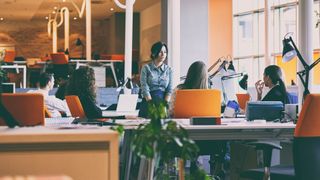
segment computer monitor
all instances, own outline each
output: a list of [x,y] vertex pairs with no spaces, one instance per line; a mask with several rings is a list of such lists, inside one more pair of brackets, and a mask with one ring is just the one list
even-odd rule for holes
[[2,93],[15,93],[15,83],[2,83]]

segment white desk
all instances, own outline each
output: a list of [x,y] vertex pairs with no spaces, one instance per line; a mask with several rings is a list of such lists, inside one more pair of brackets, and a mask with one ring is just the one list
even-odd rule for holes
[[[23,69],[23,88],[26,88],[26,66],[24,65],[19,65],[13,64],[15,65],[4,65],[0,66],[1,69]],[[20,72],[18,71],[17,71],[18,73]]]
[[76,69],[77,69],[82,65],[89,65],[86,63],[101,63],[106,67],[110,67],[112,71],[112,75],[113,74],[116,85],[118,88],[118,82],[117,77],[115,71],[114,63],[117,62],[123,62],[123,60],[70,60],[71,63],[76,63]]
[[137,117],[139,113],[139,110],[138,110],[131,112],[119,112],[112,110],[113,111],[109,110],[106,110],[102,111],[102,116],[107,116],[111,117],[120,116],[128,116]]

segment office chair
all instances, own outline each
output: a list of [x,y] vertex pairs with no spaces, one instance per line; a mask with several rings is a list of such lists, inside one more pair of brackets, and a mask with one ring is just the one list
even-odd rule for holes
[[[14,94],[4,93],[1,96],[1,100],[4,106],[11,114],[14,118],[14,119],[18,121],[20,125],[25,126],[44,125],[45,112],[44,107],[44,99],[42,94],[32,93],[18,93]],[[5,125],[4,120],[0,118],[0,125]]]
[[71,113],[72,117],[85,118],[86,118],[86,116],[80,100],[78,96],[74,95],[67,95],[69,96],[65,96],[65,98],[66,100]]
[[248,94],[236,94],[238,103],[241,109],[245,110],[246,109],[246,105],[247,103],[250,99],[250,95]]
[[5,50],[5,54],[3,62],[7,64],[13,64],[15,58],[15,54],[16,55],[14,50]]
[[52,53],[50,54],[53,66],[53,72],[55,79],[58,85],[62,79],[67,79],[69,74],[68,56],[63,53]]
[[[174,107],[174,112],[173,117],[176,118],[207,117],[211,117],[220,118],[221,114],[221,93],[219,90],[209,89],[194,89],[190,90],[177,90],[176,97]],[[220,176],[224,176],[221,167],[224,162],[225,155],[227,150],[226,149],[226,141],[195,141],[198,146],[199,146],[200,150],[199,155],[210,155],[210,170],[211,174]],[[194,161],[191,166],[191,172],[195,167]]]
[[[297,123],[294,134],[293,145],[293,154],[294,166],[284,166],[280,165],[271,167],[270,170],[270,178],[273,180],[294,180],[315,180],[319,179],[320,175],[320,157],[319,153],[320,149],[320,122],[319,120],[320,94],[310,94],[307,95],[301,110]],[[242,177],[251,178],[255,179],[259,175],[261,176],[262,169],[252,169],[242,173]],[[257,176],[252,176],[254,172]],[[265,146],[269,146],[266,143]]]

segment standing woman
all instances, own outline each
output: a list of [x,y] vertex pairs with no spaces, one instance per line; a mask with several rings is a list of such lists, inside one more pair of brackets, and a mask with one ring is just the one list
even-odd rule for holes
[[[266,67],[264,71],[263,77],[263,81],[261,80],[255,83],[255,85],[257,93],[257,100],[268,101],[280,101],[284,103],[284,104],[288,104],[289,102],[288,95],[284,82],[282,78],[282,72],[280,67],[275,65],[271,65],[267,67]],[[271,89],[270,90],[262,99],[262,90],[264,86],[265,86]]]
[[172,71],[170,67],[163,62],[167,59],[168,48],[166,44],[162,42],[157,42],[152,45],[151,52],[151,57],[152,61],[142,67],[140,79],[142,95],[143,99],[140,107],[139,116],[142,117],[147,117],[147,102],[154,101],[152,102],[164,101],[168,103],[170,99],[173,88],[172,87]]

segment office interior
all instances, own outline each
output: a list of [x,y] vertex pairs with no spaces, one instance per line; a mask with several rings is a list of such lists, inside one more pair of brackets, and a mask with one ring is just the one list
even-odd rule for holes
[[[7,110],[16,120],[25,121],[21,127],[9,128],[7,123],[0,123],[0,160],[4,163],[0,167],[0,179],[111,179],[160,179],[166,177],[170,179],[184,179],[193,176],[194,170],[202,170],[203,175],[194,179],[296,179],[316,179],[320,165],[316,161],[320,126],[316,119],[320,87],[320,65],[317,65],[320,57],[320,1],[314,0],[106,0],[1,0],[0,5],[0,75],[1,80],[0,119],[4,120]],[[185,96],[181,108],[182,113],[186,113],[192,101],[201,105],[191,109],[187,116],[165,118],[175,122],[198,146],[198,154],[194,160],[183,159],[179,156],[171,159],[166,167],[168,171],[161,170],[161,157],[156,155],[151,158],[142,158],[134,152],[134,138],[139,125],[150,121],[135,114],[124,115],[125,120],[107,119],[112,124],[71,124],[79,115],[72,114],[75,106],[68,105],[71,112],[69,117],[51,118],[46,113],[43,96],[27,97],[28,91],[38,89],[37,81],[42,72],[57,73],[56,83],[49,95],[54,95],[63,81],[59,79],[60,69],[66,68],[69,76],[77,69],[85,65],[94,69],[96,84],[96,104],[103,110],[117,103],[121,89],[125,93],[127,78],[134,84],[130,93],[139,95],[141,68],[151,61],[150,48],[157,40],[166,43],[168,50],[166,63],[172,70],[172,83],[174,87],[182,83],[191,64],[197,61],[203,61],[208,69],[210,90],[219,91],[214,100],[219,99],[220,103],[205,103],[194,100],[194,97],[204,97],[205,92],[200,91],[200,96]],[[264,79],[264,69],[270,65],[276,65],[281,68],[287,90],[293,98],[297,117],[284,121],[271,121],[261,118],[247,121],[246,103],[257,101],[255,82]],[[289,61],[284,61],[283,52],[284,47],[283,40],[296,44],[295,50],[299,55]],[[190,123],[196,121],[197,111],[210,108],[220,111],[218,117],[210,114],[197,119],[210,122],[198,125]],[[222,144],[225,157],[216,158],[216,149]],[[230,109],[228,102],[234,100],[241,110]],[[61,62],[66,66],[56,66],[54,58],[56,53]],[[305,146],[305,156],[299,157],[301,151],[298,147]],[[247,88],[241,87],[240,83],[246,77]],[[310,145],[302,140],[312,138],[314,144]],[[274,113],[267,108],[260,111],[265,114]],[[264,87],[263,95],[267,94],[269,89]],[[120,124],[124,131],[115,130]],[[246,101],[240,97],[250,97]],[[282,108],[285,117],[285,104]],[[138,103],[143,98],[139,96]],[[222,113],[225,108],[228,112]]]

